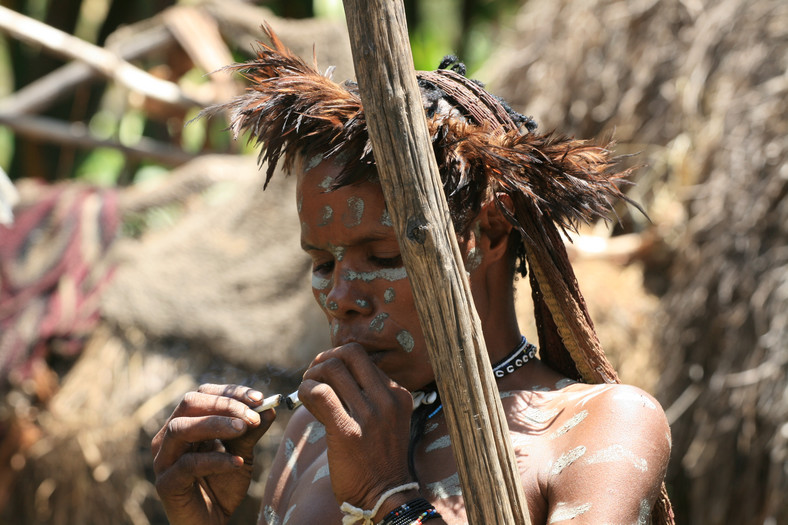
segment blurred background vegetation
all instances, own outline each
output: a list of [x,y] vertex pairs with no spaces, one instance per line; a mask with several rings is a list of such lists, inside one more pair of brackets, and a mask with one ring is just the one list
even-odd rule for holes
[[[145,137],[163,141],[177,140],[185,152],[226,151],[229,147],[229,137],[220,126],[198,121],[184,128],[180,119],[167,119],[162,115],[153,115],[118,92],[118,87],[99,82],[81,86],[49,107],[42,114],[65,122],[84,121],[95,138],[117,140],[122,145],[133,146]],[[520,2],[516,0],[407,0],[405,4],[416,67],[420,69],[434,69],[445,54],[456,53],[466,62],[471,73],[489,56],[494,47],[494,38],[511,19]],[[6,127],[0,126],[0,165],[12,179],[35,176],[48,180],[78,179],[104,185],[125,185],[167,172],[160,164],[146,159],[130,160],[119,151],[111,148],[75,149],[16,135]],[[187,5],[199,2],[168,0],[142,0],[133,2],[106,0],[3,0],[3,5],[96,45],[104,46],[112,33],[121,27],[145,20],[173,5]],[[0,38],[0,97],[10,94],[63,65],[64,60],[41,48],[15,39]],[[344,20],[341,0],[269,0],[256,2],[279,17],[300,19],[314,17]],[[139,62],[144,69],[157,68],[162,75],[178,75],[181,83],[202,83],[207,72],[193,66],[183,72],[171,69],[184,63],[161,63],[161,57],[153,56]],[[250,57],[235,47],[232,57],[240,62]],[[185,112],[184,119],[188,121],[195,117],[199,107]]]

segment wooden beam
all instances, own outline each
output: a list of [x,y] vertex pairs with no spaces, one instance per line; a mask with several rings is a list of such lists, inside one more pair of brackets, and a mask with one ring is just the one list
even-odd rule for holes
[[[32,82],[15,92],[0,100],[0,114],[9,116],[44,112],[55,102],[67,96],[78,86],[100,75],[95,69],[83,62],[73,61]],[[151,27],[137,27],[137,31],[129,31],[130,27],[125,27],[112,34],[122,34],[129,39],[112,46],[108,45],[108,49],[115,52],[124,60],[132,60],[162,48],[174,42],[174,36],[162,25]]]
[[483,338],[481,324],[474,307],[467,277],[454,233],[427,129],[420,92],[416,81],[402,0],[344,0],[357,78],[381,183],[398,238],[427,343],[448,426],[463,493],[469,524],[531,524],[510,439],[508,428]]
[[116,54],[108,50],[85,41],[31,18],[15,12],[5,7],[0,6],[0,29],[19,39],[42,47],[58,55],[86,63],[107,77],[134,91],[141,93],[150,98],[169,104],[185,107],[204,106],[204,104],[186,95],[177,84],[156,77],[122,59]]
[[71,122],[67,123],[53,118],[22,115],[10,116],[0,114],[0,126],[6,126],[16,133],[27,136],[32,139],[87,149],[106,147],[120,150],[128,159],[148,159],[172,167],[183,164],[197,156],[166,143],[159,142],[147,137],[142,137],[135,145],[125,145],[114,140],[102,139],[93,136],[86,125],[81,122]]

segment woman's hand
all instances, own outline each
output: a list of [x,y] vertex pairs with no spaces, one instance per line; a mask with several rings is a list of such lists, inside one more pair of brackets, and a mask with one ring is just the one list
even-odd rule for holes
[[306,407],[326,428],[327,450],[332,487],[338,503],[347,502],[366,511],[372,509],[381,495],[390,489],[412,481],[407,464],[410,419],[413,405],[411,394],[386,376],[372,361],[361,345],[354,343],[321,353],[310,366],[299,389],[299,397]]
[[245,386],[205,384],[196,391],[187,393],[152,442],[156,488],[171,524],[225,524],[245,496],[251,479],[254,446],[268,429],[275,418],[274,409],[259,414],[249,408],[261,405],[263,394]]

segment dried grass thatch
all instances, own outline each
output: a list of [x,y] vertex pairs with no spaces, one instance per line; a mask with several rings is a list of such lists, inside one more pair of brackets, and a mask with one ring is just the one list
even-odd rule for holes
[[642,151],[639,160],[648,164],[633,195],[644,204],[655,223],[634,225],[660,240],[646,257],[647,280],[661,293],[661,332],[655,343],[655,352],[663,355],[664,369],[657,393],[667,407],[674,434],[673,462],[667,478],[680,523],[788,523],[788,506],[784,497],[788,489],[788,342],[788,117],[788,62],[788,4],[780,0],[560,1],[530,0],[519,15],[513,47],[502,53],[486,73],[496,79],[497,91],[547,127],[568,125],[577,135],[591,136],[614,128],[623,150]]

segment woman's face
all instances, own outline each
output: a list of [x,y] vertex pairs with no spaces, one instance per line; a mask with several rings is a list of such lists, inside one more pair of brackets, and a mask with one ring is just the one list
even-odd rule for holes
[[339,346],[353,342],[361,344],[378,367],[392,379],[411,391],[430,383],[434,378],[408,278],[402,260],[397,239],[387,212],[381,186],[375,182],[363,182],[330,191],[326,190],[341,168],[330,162],[324,162],[299,174],[297,193],[302,247],[312,258],[312,285],[314,296],[328,319],[332,345]]

